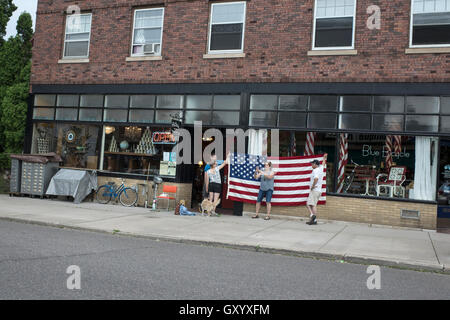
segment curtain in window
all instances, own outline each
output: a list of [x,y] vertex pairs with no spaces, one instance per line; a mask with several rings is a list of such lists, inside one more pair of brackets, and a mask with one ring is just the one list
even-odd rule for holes
[[248,154],[257,155],[267,155],[267,130],[257,130],[251,129],[250,131],[249,129],[248,150]]
[[414,186],[412,198],[419,200],[427,200],[431,201],[435,200],[436,190],[436,179],[438,142],[436,138],[426,137],[415,137],[415,167]]

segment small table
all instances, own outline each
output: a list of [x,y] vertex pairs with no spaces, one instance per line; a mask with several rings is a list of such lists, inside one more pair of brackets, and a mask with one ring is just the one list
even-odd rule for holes
[[366,184],[366,190],[364,194],[362,194],[360,195],[366,196],[370,196],[371,194],[369,192],[370,185],[370,181],[375,181],[375,178],[371,177],[364,177],[363,179],[365,180]]

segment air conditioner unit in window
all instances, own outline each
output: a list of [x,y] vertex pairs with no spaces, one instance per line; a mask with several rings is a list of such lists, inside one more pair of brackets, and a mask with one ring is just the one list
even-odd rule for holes
[[151,43],[153,44],[148,44],[144,45],[144,52],[142,53],[147,54],[154,54],[156,53],[157,45],[160,45],[157,43]]

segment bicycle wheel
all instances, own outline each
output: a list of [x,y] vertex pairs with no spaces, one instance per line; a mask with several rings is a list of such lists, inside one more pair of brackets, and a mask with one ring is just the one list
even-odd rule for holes
[[97,195],[96,197],[98,202],[102,204],[107,204],[111,199],[112,194],[111,190],[109,186],[103,185],[97,191]]
[[353,178],[355,177],[351,176],[347,176],[344,182],[344,188],[343,186],[344,193],[347,193],[350,188],[350,187],[353,182]]
[[130,207],[134,205],[137,201],[138,199],[138,195],[136,191],[132,188],[126,188],[122,190],[119,197],[120,203],[124,206]]

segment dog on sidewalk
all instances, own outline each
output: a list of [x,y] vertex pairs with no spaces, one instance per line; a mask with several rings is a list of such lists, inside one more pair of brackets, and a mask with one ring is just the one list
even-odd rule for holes
[[213,202],[208,199],[204,199],[201,204],[200,207],[200,211],[203,217],[205,211],[208,216],[211,216],[211,214],[213,211],[214,213],[217,206],[220,202],[220,198],[215,202]]

